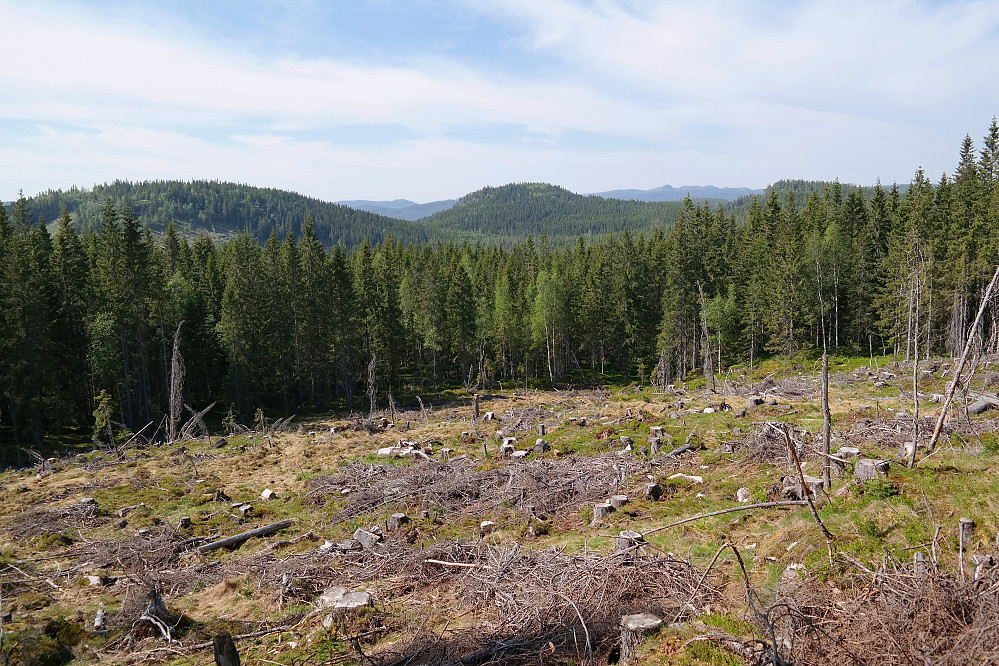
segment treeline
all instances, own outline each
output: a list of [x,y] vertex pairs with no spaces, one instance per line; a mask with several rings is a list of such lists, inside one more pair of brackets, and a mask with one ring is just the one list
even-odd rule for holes
[[[42,443],[46,435],[93,426],[96,412],[133,430],[162,419],[168,408],[171,354],[176,334],[186,368],[185,401],[196,409],[213,401],[247,422],[258,408],[288,414],[307,408],[370,409],[433,387],[539,381],[545,383],[598,381],[612,372],[616,380],[662,383],[770,355],[825,348],[871,353],[896,352],[908,358],[960,351],[999,256],[999,127],[994,120],[980,151],[966,138],[956,171],[933,184],[919,170],[907,188],[844,189],[834,183],[812,193],[801,207],[790,190],[751,200],[744,225],[731,210],[685,200],[673,225],[634,235],[630,230],[565,246],[542,234],[508,246],[463,243],[362,242],[357,249],[325,248],[310,217],[303,218],[300,235],[271,233],[263,245],[246,232],[221,243],[204,235],[189,241],[172,226],[155,238],[133,211],[108,199],[101,209],[99,229],[78,234],[64,210],[52,236],[23,197],[0,214],[0,426],[19,442]],[[999,308],[992,303],[979,336],[984,351],[997,351]]]

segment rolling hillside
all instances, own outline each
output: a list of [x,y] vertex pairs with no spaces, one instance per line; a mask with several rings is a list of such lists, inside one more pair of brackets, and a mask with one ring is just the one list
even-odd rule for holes
[[30,200],[33,215],[42,215],[48,221],[54,220],[64,205],[72,215],[79,230],[99,226],[101,207],[109,198],[119,206],[129,204],[139,219],[156,231],[162,231],[172,219],[184,233],[196,235],[202,232],[224,236],[246,230],[263,242],[273,230],[281,237],[291,231],[297,234],[307,214],[311,216],[321,240],[328,245],[342,244],[353,248],[366,239],[376,242],[389,235],[407,242],[419,242],[429,240],[419,224],[375,214],[281,190],[213,181],[156,181],[137,183],[117,181],[92,188],[49,191]]

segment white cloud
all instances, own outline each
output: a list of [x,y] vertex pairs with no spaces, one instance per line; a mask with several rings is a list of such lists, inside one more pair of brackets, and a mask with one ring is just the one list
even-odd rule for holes
[[[15,191],[89,184],[115,178],[219,178],[287,188],[327,198],[442,198],[509,181],[546,180],[580,191],[673,184],[762,185],[782,177],[907,180],[919,163],[932,175],[953,167],[960,139],[967,131],[977,138],[999,107],[999,95],[986,69],[999,59],[999,4],[988,2],[929,3],[922,0],[891,0],[881,3],[662,2],[655,0],[452,0],[464,10],[512,25],[522,36],[523,61],[539,60],[536,70],[426,57],[395,67],[328,57],[272,59],[187,36],[174,26],[103,17],[71,3],[27,4],[1,1],[5,35],[0,45],[0,199],[9,199]],[[371,131],[347,143],[336,138],[358,126],[407,128],[401,137],[370,140]],[[597,149],[578,142],[580,136],[603,136]]]

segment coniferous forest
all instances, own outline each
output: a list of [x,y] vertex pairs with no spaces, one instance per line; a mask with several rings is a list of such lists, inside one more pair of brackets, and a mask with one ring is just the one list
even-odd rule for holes
[[[4,448],[7,465],[20,446],[44,447],[47,436],[98,432],[110,421],[132,432],[163,419],[169,408],[171,364],[175,340],[185,366],[184,399],[195,411],[215,402],[215,413],[248,422],[257,410],[286,415],[309,409],[366,410],[441,387],[596,383],[605,379],[662,385],[775,354],[792,356],[824,348],[874,354],[894,353],[906,358],[960,353],[999,255],[999,126],[994,119],[981,145],[965,138],[954,172],[933,182],[919,169],[908,186],[778,188],[734,205],[684,201],[673,216],[642,207],[643,224],[627,226],[626,201],[592,214],[599,224],[585,225],[587,206],[564,197],[576,220],[569,225],[565,207],[550,214],[559,233],[530,235],[503,210],[475,213],[495,226],[498,243],[476,236],[393,235],[395,220],[370,216],[383,232],[331,243],[328,225],[320,236],[310,213],[294,223],[238,221],[242,231],[223,238],[167,222],[162,231],[119,197],[107,196],[98,209],[69,213],[70,199],[50,227],[53,194],[0,207],[0,437],[18,445]],[[999,344],[999,307],[989,306],[980,335],[983,349],[995,353]],[[458,230],[471,217],[458,206],[439,215]],[[215,211],[196,211],[210,230]]]

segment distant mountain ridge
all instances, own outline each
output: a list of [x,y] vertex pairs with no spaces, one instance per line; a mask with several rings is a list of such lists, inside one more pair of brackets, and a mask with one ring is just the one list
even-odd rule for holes
[[352,208],[399,219],[414,221],[422,219],[440,211],[448,209],[458,201],[453,199],[430,202],[421,204],[405,199],[396,199],[391,201],[349,200],[339,201],[335,203]]
[[630,189],[625,189],[594,193],[593,196],[609,198],[650,202],[681,201],[689,194],[691,198],[696,201],[708,199],[715,200],[733,201],[741,197],[756,194],[761,196],[767,190],[739,187],[691,186],[674,187],[668,184],[648,190]]

